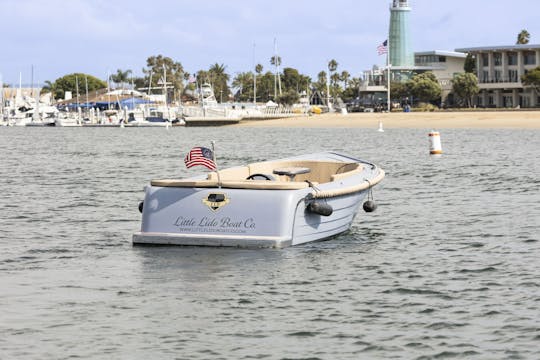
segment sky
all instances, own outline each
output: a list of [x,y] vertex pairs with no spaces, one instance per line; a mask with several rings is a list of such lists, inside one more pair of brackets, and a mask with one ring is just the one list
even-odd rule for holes
[[[274,42],[283,67],[292,67],[315,79],[319,72],[327,69],[328,60],[335,59],[338,63],[338,71],[346,70],[356,78],[374,65],[384,65],[386,57],[377,55],[376,47],[388,37],[390,0],[275,0],[271,1],[249,0],[206,1],[164,0],[142,1],[130,0],[0,0],[0,73],[4,82],[17,86],[21,73],[23,84],[51,82],[62,76],[76,72],[85,73],[104,79],[118,69],[132,70],[135,76],[141,76],[148,57],[161,54],[181,63],[187,72],[193,73],[217,63],[225,65],[232,78],[240,72],[252,71],[255,63],[263,64],[264,71],[271,70],[270,59],[274,54]],[[521,29],[527,29],[531,35],[530,44],[540,44],[539,0],[445,0],[410,0],[413,51],[448,50],[476,46],[513,45]]]

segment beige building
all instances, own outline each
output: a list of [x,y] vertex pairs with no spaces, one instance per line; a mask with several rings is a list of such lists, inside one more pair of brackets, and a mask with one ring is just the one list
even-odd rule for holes
[[423,71],[432,71],[442,87],[442,102],[445,104],[453,104],[453,100],[451,96],[449,96],[452,91],[452,81],[455,75],[459,74],[464,72],[465,61],[467,54],[460,52],[444,51],[434,50],[436,51],[420,52],[415,53],[415,65]]
[[476,67],[475,72],[479,81],[480,92],[476,100],[476,105],[482,107],[513,108],[520,107],[527,108],[540,106],[540,95],[531,87],[525,87],[521,82],[521,77],[528,71],[540,66],[540,45],[527,45],[498,46],[467,48],[457,49],[456,51],[472,54],[476,59]]
[[[400,81],[394,75],[395,70],[401,73],[408,72],[412,75],[418,73],[433,72],[440,84],[442,89],[442,104],[452,104],[452,99],[448,97],[452,90],[452,80],[455,75],[464,72],[464,66],[466,57],[466,53],[436,50],[435,51],[417,52],[414,54],[415,62],[415,66],[405,68],[403,67],[391,67],[392,71],[392,75],[391,82]],[[372,94],[386,103],[387,71],[385,68],[377,68],[363,73],[364,82],[361,88],[361,93],[365,95]]]

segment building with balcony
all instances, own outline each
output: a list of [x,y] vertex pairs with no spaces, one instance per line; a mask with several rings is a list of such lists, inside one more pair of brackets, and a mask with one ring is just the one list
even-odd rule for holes
[[480,107],[486,107],[509,108],[522,107],[527,108],[540,106],[540,95],[531,87],[524,86],[521,82],[521,77],[529,71],[540,66],[540,45],[526,45],[497,46],[466,48],[456,49],[456,51],[468,53],[475,57],[476,61],[476,65],[475,72],[479,81],[480,92],[476,100],[476,105]]

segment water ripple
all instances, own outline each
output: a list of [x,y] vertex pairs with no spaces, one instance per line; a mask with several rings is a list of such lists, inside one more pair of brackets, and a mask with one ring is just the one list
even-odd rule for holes
[[[157,129],[52,129],[0,128],[1,174],[11,174],[0,182],[0,271],[2,320],[0,324],[0,354],[7,359],[69,358],[100,359],[106,358],[259,359],[540,359],[538,316],[540,312],[539,280],[540,199],[537,161],[540,154],[539,131],[441,129],[446,153],[438,159],[428,156],[426,130],[389,129],[381,134],[372,129],[189,128]],[[388,175],[373,193],[380,208],[373,214],[358,213],[349,231],[328,241],[280,250],[253,250],[131,246],[131,234],[141,226],[137,207],[144,186],[153,177],[176,178],[203,172],[199,169],[185,170],[181,154],[191,146],[208,144],[208,139],[217,139],[221,167],[324,150],[342,151],[379,163]]]

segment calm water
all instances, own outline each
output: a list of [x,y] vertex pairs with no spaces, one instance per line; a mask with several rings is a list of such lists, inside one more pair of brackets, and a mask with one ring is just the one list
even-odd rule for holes
[[[378,132],[374,129],[273,129],[230,128],[108,129],[0,128],[0,359],[403,359],[540,359],[540,130],[468,130],[440,129],[445,154],[438,158],[428,156],[428,129]],[[132,247],[131,234],[139,229],[138,201],[143,197],[142,187],[152,178],[186,176],[203,170],[186,171],[182,160],[188,148],[216,140],[220,167],[323,150],[343,151],[380,164],[388,176],[373,192],[379,207],[375,214],[359,214],[351,231],[332,240],[281,250],[250,250],[166,247]]]

